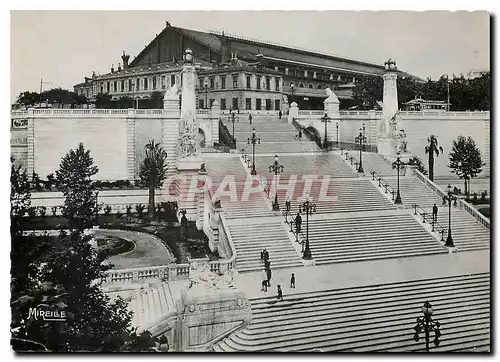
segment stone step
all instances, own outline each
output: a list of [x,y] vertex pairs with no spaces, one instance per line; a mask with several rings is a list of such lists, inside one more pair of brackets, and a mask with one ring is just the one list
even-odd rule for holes
[[334,290],[284,295],[284,302],[278,302],[272,297],[259,297],[251,300],[253,319],[252,324],[244,329],[231,335],[214,347],[214,351],[304,351],[314,349],[325,351],[357,351],[361,352],[423,350],[423,337],[419,343],[413,341],[413,327],[416,317],[421,315],[420,308],[421,302],[430,296],[435,310],[434,317],[442,323],[441,347],[432,347],[434,351],[442,351],[479,348],[488,350],[490,311],[489,275],[485,273],[477,274],[356,287]]

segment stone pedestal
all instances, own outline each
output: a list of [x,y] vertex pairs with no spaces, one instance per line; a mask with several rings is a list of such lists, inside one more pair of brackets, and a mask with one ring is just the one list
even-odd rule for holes
[[213,345],[230,334],[247,325],[251,322],[251,310],[250,303],[244,293],[232,285],[232,270],[223,276],[217,276],[209,271],[208,262],[198,277],[192,277],[190,271],[190,286],[182,292],[181,298],[176,304],[178,314],[175,341],[176,350],[184,352],[200,352],[209,351]]
[[177,163],[176,195],[178,199],[178,204],[179,210],[184,209],[186,210],[186,217],[190,220],[197,220],[198,209],[196,193],[199,191],[197,186],[199,178],[198,172],[203,162],[201,157],[196,156],[181,159]]
[[220,203],[214,202],[210,209],[209,215],[210,234],[208,235],[209,239],[209,247],[212,252],[218,252],[221,258],[227,258],[223,250],[219,250],[219,243],[220,237],[219,239],[220,216],[222,214],[223,210],[222,206],[220,206]]
[[298,105],[296,102],[292,102],[290,106],[290,108],[288,118],[288,123],[291,124],[292,124],[293,120],[293,118],[297,118],[299,114],[298,115],[299,108],[298,110]]

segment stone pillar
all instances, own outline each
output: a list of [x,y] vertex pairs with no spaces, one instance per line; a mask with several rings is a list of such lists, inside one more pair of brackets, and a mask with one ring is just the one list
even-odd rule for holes
[[219,121],[221,113],[220,108],[219,102],[218,101],[214,101],[211,108],[211,130],[212,144],[220,142],[219,141]]
[[379,123],[378,132],[378,153],[390,157],[394,156],[395,152],[393,148],[393,143],[391,137],[390,124],[391,120],[396,114],[398,110],[397,81],[397,76],[396,72],[397,68],[395,62],[390,59],[385,63],[385,73],[383,77],[384,81],[383,96],[383,116]]
[[[220,216],[223,211],[220,201],[214,201],[211,206],[209,220],[210,229],[209,242],[209,247],[212,252],[218,251],[219,241],[219,236]],[[223,258],[226,256],[218,254]]]
[[196,226],[199,231],[203,229],[204,220],[205,198],[205,193],[206,177],[208,173],[204,168],[198,171],[198,175],[199,185],[204,187],[196,193],[197,207],[197,211]]
[[288,122],[290,125],[293,121],[293,118],[297,118],[299,114],[299,110],[298,106],[296,102],[292,102],[290,106],[290,109],[288,117]]
[[[180,111],[180,104],[177,86],[173,85],[165,94],[163,101],[164,105],[162,125],[162,147],[167,153],[167,163],[168,167],[167,174],[167,179],[163,184],[162,188],[165,192],[173,196],[178,195],[175,191],[177,172],[176,168],[177,158],[177,146]],[[170,185],[175,185],[169,191]]]
[[34,109],[29,107],[28,112],[28,117],[27,140],[27,152],[28,150],[27,159],[27,163],[26,167],[28,178],[30,181],[35,170],[35,157],[34,159],[35,151],[35,128]]
[[127,123],[126,133],[127,143],[126,155],[127,157],[127,178],[132,181],[136,179],[137,171],[135,165],[136,160],[135,145],[135,123],[136,117],[135,110],[129,107],[126,121]]
[[[331,123],[327,127],[328,134],[327,137],[329,141],[336,141],[336,123],[341,121],[340,120],[339,101],[336,95],[328,87],[327,94],[329,95],[327,99],[325,99],[324,104],[324,108],[325,112],[331,120]],[[340,134],[340,128],[339,131]]]

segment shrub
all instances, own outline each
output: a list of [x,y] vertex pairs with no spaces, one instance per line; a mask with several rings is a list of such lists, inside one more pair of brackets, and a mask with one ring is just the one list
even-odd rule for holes
[[104,209],[104,214],[107,216],[111,214],[112,209],[110,205],[106,205]]
[[56,216],[58,207],[57,206],[53,206],[52,208],[51,206],[52,215],[55,216]]
[[37,212],[37,208],[35,207],[29,207],[27,210],[29,216],[31,217],[35,217]]
[[55,178],[53,173],[52,173],[48,175],[47,176],[46,186],[49,191],[53,190],[52,189],[52,186],[55,185]]
[[39,214],[41,217],[45,217],[46,215],[47,208],[44,206],[42,206],[38,208],[39,210]]
[[117,219],[121,219],[123,215],[123,213],[119,211],[116,212],[116,217]]
[[143,219],[143,212],[144,214],[145,206],[142,204],[136,204],[135,209],[138,215],[141,220]]
[[130,220],[132,212],[132,205],[127,205],[126,207],[126,211],[127,219]]

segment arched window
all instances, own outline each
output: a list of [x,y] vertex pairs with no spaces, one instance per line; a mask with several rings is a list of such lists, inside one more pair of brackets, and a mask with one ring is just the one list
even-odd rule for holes
[[308,87],[309,89],[313,89],[313,85],[311,84],[309,84]]
[[320,83],[317,87],[317,89],[322,89],[322,85]]
[[304,88],[304,84],[303,83],[299,83],[299,86],[300,88]]

